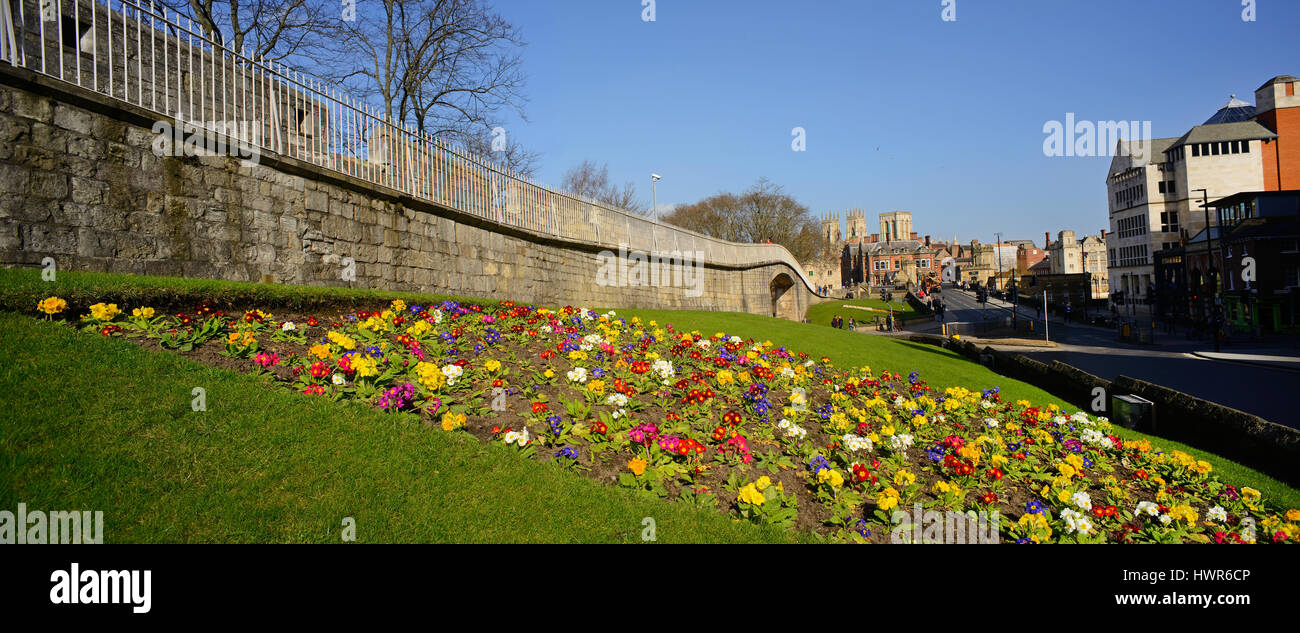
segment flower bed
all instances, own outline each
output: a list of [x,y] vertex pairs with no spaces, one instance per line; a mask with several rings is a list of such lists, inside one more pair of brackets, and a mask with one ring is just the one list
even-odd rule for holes
[[[556,310],[504,303],[486,308],[449,302],[434,306],[408,306],[396,300],[380,312],[358,311],[336,316],[273,315],[257,309],[228,315],[202,303],[183,315],[162,315],[142,306],[125,315],[115,304],[96,304],[79,320],[83,329],[189,355],[203,362],[254,372],[309,397],[355,400],[419,420],[440,432],[466,433],[638,493],[718,509],[745,520],[814,531],[834,540],[882,542],[913,538],[944,540],[943,530],[901,528],[930,510],[996,515],[996,535],[1002,542],[1294,542],[1300,539],[1300,510],[1275,508],[1256,491],[1220,481],[1210,464],[1177,451],[1164,453],[1147,441],[1123,441],[1103,418],[1002,400],[997,389],[931,388],[919,374],[835,367],[828,358],[813,359],[769,342],[675,330],[673,326],[568,307]],[[54,296],[37,306],[48,318],[65,310],[66,304]]]

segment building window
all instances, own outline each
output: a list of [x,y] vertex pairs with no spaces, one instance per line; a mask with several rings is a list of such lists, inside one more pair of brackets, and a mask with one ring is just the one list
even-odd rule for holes
[[1161,231],[1167,233],[1176,232],[1179,230],[1178,211],[1172,211],[1170,212],[1161,212]]

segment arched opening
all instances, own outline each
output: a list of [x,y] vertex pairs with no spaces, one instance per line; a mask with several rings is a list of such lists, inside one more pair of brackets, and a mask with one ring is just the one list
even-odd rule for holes
[[793,320],[797,320],[796,307],[796,294],[793,290],[794,282],[788,274],[780,273],[770,282],[771,300],[771,313],[773,317]]

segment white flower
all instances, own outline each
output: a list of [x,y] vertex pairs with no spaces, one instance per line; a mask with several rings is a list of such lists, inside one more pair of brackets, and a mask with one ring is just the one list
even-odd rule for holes
[[587,381],[587,370],[582,367],[576,367],[565,374],[570,382],[584,383]]
[[1159,514],[1159,510],[1157,504],[1147,501],[1142,501],[1138,503],[1135,514],[1140,515],[1155,516]]
[[553,329],[548,323],[547,325],[543,325],[539,328],[541,332],[548,334],[552,333]]
[[890,437],[890,447],[893,452],[905,453],[906,449],[910,447],[913,439],[911,435],[903,434],[897,434]]
[[696,342],[696,346],[701,348],[706,349],[710,348],[711,344],[710,340],[705,339],[701,339]]
[[793,378],[795,375],[794,369],[786,367],[781,370],[781,376],[785,378]]
[[728,340],[731,344],[739,344],[743,342],[743,339],[733,334]]
[[345,385],[346,381],[345,377],[341,374],[336,373],[332,377],[332,381],[334,385]]
[[622,408],[626,406],[628,402],[627,396],[621,393],[610,394],[606,399],[606,404],[610,404],[620,408]]
[[1207,517],[1209,520],[1222,523],[1228,519],[1226,509],[1216,505],[1207,511]]
[[664,359],[656,359],[652,365],[652,370],[662,378],[666,380],[674,376],[675,372],[672,362]]
[[787,429],[791,427],[792,423],[788,419],[782,418],[777,425],[779,429]]
[[1167,514],[1161,514],[1159,517],[1160,522],[1166,525],[1170,523],[1173,519]]
[[447,385],[450,386],[454,385],[457,378],[463,374],[463,369],[459,366],[452,364],[450,364],[443,367],[441,371],[447,380]]
[[997,406],[991,401],[987,400],[983,400],[980,404],[981,408],[986,410],[995,408]]
[[287,332],[296,330],[295,323],[287,321],[281,325],[281,330]]
[[1102,433],[1094,429],[1089,428],[1084,430],[1081,434],[1080,439],[1088,444],[1103,445],[1104,441],[1110,441]]
[[435,310],[432,314],[435,324],[439,324],[443,321],[443,316],[441,310]]
[[984,418],[984,423],[987,427],[992,428],[996,428],[999,424],[997,420],[989,417]]
[[1071,498],[1071,502],[1076,506],[1086,511],[1092,509],[1090,497],[1088,493],[1080,491],[1075,493]]
[[1092,532],[1093,528],[1091,521],[1079,512],[1069,508],[1061,510],[1060,518],[1064,521],[1067,533],[1072,533],[1077,532],[1081,534],[1087,534]]
[[511,431],[506,433],[503,439],[506,444],[516,444],[520,447],[526,446],[530,441],[530,435],[526,426],[520,432]]
[[869,452],[873,450],[873,444],[870,438],[850,433],[843,435],[842,440],[843,444],[849,452],[865,451]]

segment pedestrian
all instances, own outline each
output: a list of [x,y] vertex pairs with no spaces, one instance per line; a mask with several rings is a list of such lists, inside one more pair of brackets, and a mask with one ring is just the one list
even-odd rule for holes
[[850,317],[848,324],[848,328],[850,331],[854,331],[856,326],[856,323],[854,318]]

